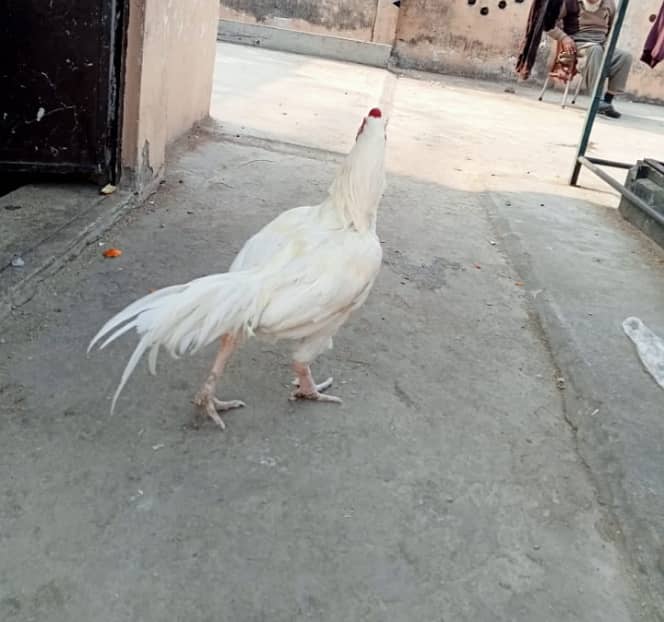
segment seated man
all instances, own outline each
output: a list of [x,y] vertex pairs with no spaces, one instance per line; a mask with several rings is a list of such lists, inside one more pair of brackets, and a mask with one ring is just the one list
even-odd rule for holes
[[[593,87],[600,72],[604,51],[604,46],[613,23],[616,11],[614,0],[563,0],[561,12],[557,26],[548,32],[550,37],[562,43],[563,49],[567,52],[576,52],[581,63],[585,63],[584,73],[588,89]],[[608,86],[598,112],[612,118],[618,118],[622,115],[612,105],[614,95],[624,92],[633,57],[627,52],[616,49],[610,64]]]

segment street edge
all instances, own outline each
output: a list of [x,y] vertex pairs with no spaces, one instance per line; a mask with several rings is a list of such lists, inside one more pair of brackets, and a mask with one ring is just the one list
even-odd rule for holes
[[653,540],[647,542],[647,530],[630,526],[629,516],[622,511],[630,505],[619,478],[615,478],[616,460],[612,455],[609,432],[596,423],[593,415],[598,409],[611,410],[611,405],[605,401],[596,386],[591,369],[575,349],[571,331],[566,328],[565,321],[546,289],[539,280],[519,237],[510,225],[508,218],[501,214],[500,192],[485,191],[487,216],[502,244],[506,260],[524,283],[530,307],[544,343],[560,376],[564,378],[565,388],[561,396],[565,420],[571,429],[576,445],[576,450],[595,489],[598,504],[614,527],[612,540],[628,565],[626,579],[631,580],[640,599],[632,605],[643,616],[647,607],[648,619],[663,621],[664,593],[657,583],[657,560],[646,555],[645,551],[649,550],[656,553],[659,549],[659,543]]
[[80,216],[67,223],[47,240],[25,255],[26,264],[34,266],[16,282],[16,273],[7,271],[0,273],[0,323],[16,310],[33,298],[42,282],[57,272],[65,265],[80,255],[85,248],[99,239],[102,234],[123,218],[125,214],[141,203],[137,196],[128,191],[118,191],[109,197],[100,197]]

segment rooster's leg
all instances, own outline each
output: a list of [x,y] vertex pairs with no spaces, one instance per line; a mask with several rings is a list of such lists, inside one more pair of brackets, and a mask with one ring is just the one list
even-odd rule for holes
[[238,345],[238,341],[236,337],[229,335],[224,335],[221,340],[221,346],[209,375],[205,382],[193,400],[195,405],[202,409],[206,415],[210,417],[221,429],[225,429],[225,425],[218,413],[246,406],[242,401],[222,401],[216,398],[214,394],[216,385],[221,376],[228,361]]
[[295,400],[301,399],[341,404],[342,400],[340,398],[322,393],[322,392],[331,387],[333,380],[331,378],[320,384],[316,384],[313,378],[309,365],[296,362],[292,365],[297,376],[296,380],[292,383],[299,388],[292,393],[290,399]]

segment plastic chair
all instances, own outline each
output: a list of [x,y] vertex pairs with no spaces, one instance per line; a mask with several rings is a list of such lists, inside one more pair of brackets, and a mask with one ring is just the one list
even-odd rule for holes
[[539,96],[539,101],[543,101],[544,95],[552,80],[560,80],[565,84],[565,88],[562,99],[561,105],[563,109],[566,107],[571,85],[577,75],[579,78],[571,103],[575,104],[581,89],[583,82],[583,77],[579,69],[578,58],[575,53],[568,53],[563,50],[561,42],[557,42],[556,53],[542,90]]

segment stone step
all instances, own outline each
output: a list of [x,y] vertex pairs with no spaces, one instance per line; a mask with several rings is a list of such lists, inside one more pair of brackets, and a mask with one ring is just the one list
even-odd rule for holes
[[635,181],[630,188],[637,196],[643,200],[650,206],[660,213],[664,215],[664,188],[651,179],[647,178],[643,178]]

